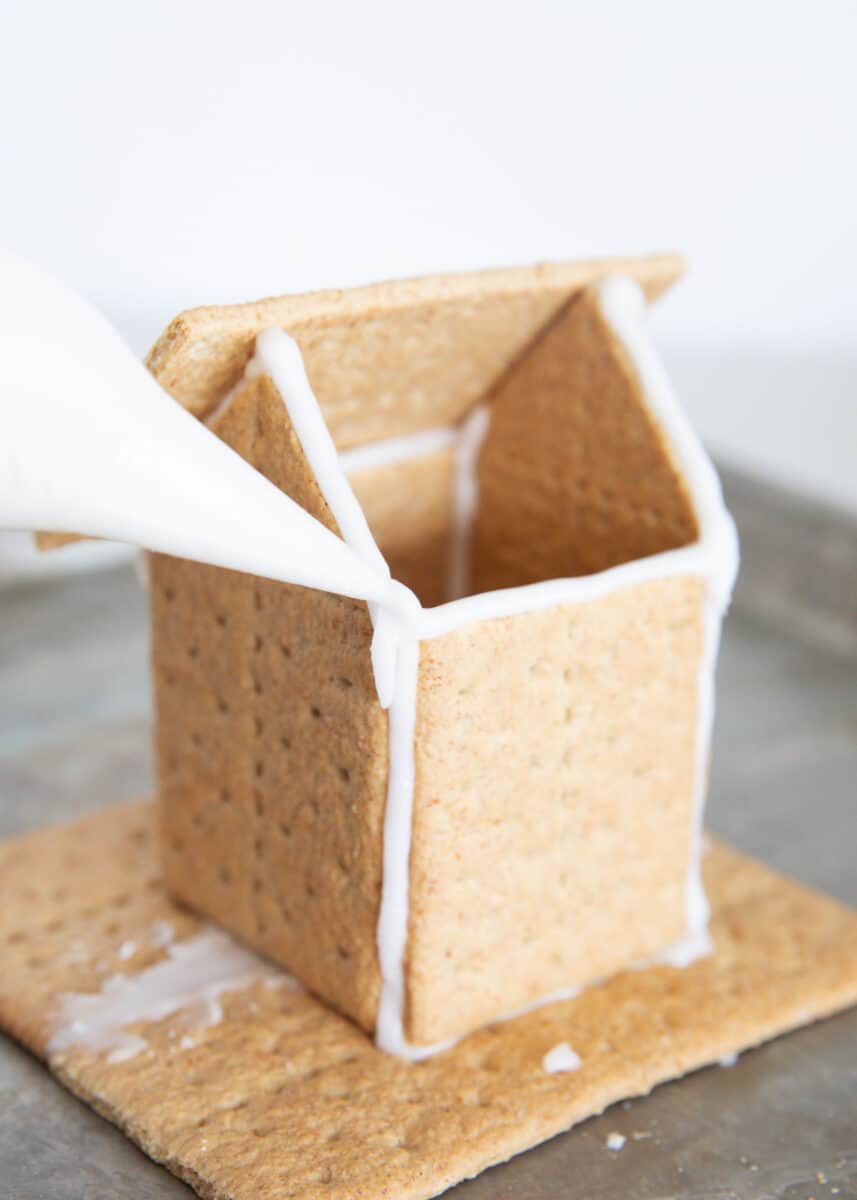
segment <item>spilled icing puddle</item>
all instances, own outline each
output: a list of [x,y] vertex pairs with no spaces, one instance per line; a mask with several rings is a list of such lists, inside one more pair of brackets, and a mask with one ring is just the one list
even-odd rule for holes
[[189,1012],[198,1026],[208,1027],[222,1020],[221,995],[261,981],[277,986],[300,987],[292,977],[271,965],[221,931],[210,929],[189,940],[169,945],[166,959],[136,974],[115,975],[105,981],[100,991],[95,993],[65,993],[60,998],[60,1016],[57,1028],[48,1045],[49,1055],[76,1046],[109,1051],[110,1062],[125,1061],[149,1047],[144,1037],[125,1032],[129,1026],[142,1021],[157,1021],[180,1011]]

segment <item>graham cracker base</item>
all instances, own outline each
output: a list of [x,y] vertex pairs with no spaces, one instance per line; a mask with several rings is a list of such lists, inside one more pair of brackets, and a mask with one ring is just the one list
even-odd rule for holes
[[[97,990],[108,974],[142,970],[165,953],[146,938],[155,921],[170,920],[179,941],[198,933],[203,923],[170,902],[159,881],[153,806],[138,804],[101,812],[76,824],[32,834],[0,845],[0,1026],[44,1059],[63,1083],[204,1197],[226,1200],[426,1198],[550,1137],[615,1102],[857,1002],[857,914],[714,842],[706,856],[705,873],[712,905],[716,955],[683,971],[661,967],[622,974],[574,999],[481,1031],[442,1055],[415,1066],[383,1055],[358,1028],[303,992],[260,984],[223,996],[223,1020],[188,1037],[187,1014],[132,1028],[144,1034],[149,1048],[122,1063],[80,1048],[48,1054],[60,992]],[[567,1041],[583,1061],[578,1071],[548,1075],[541,1063],[547,1050]],[[127,954],[128,939],[140,949]]]

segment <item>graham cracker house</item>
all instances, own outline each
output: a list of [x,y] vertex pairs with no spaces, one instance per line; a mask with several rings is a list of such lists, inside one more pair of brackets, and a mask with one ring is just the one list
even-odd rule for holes
[[332,495],[288,414],[284,385],[259,351],[263,330],[285,330],[297,343],[342,473],[391,572],[419,601],[411,630],[397,641],[393,702],[383,708],[372,664],[377,615],[363,602],[156,555],[150,563],[158,787],[166,881],[172,893],[291,971],[300,982],[396,1052],[416,1057],[492,1021],[658,956],[677,964],[704,948],[706,913],[698,865],[717,638],[737,563],[734,534],[714,472],[674,397],[645,329],[642,310],[681,274],[680,259],[661,257],[556,265],[396,283],[189,312],[175,320],[151,352],[149,366],[166,390],[315,517],[339,531]]

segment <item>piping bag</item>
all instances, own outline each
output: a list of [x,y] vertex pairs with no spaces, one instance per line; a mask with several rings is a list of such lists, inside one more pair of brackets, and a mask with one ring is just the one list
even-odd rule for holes
[[399,608],[401,601],[391,580],[271,483],[174,400],[158,384],[106,319],[86,301],[38,266],[0,248],[0,528],[78,533],[129,543],[155,551]]

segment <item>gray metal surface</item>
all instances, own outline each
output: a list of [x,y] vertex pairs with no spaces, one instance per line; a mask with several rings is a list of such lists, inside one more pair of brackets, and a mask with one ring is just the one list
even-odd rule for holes
[[[857,547],[826,514],[798,506],[813,530],[812,545],[797,543],[797,553],[814,565],[812,612],[800,619],[807,586],[788,554],[799,519],[767,497],[764,520],[751,484],[735,498],[740,523],[750,529],[745,579],[724,638],[709,824],[737,846],[857,906],[854,817],[857,812],[857,676],[847,624],[854,596],[842,595],[843,582],[857,578]],[[536,1200],[698,1198],[854,1200],[857,1195],[857,1012],[851,1012],[751,1052],[730,1069],[711,1068],[614,1109],[453,1191],[464,1200]],[[145,603],[129,570],[0,592],[0,836],[69,818],[94,807],[148,790],[150,775]],[[0,1038],[0,1200],[164,1200],[192,1193],[134,1149],[125,1138],[68,1095],[26,1053]],[[838,567],[825,577],[823,546],[833,544]],[[606,1149],[607,1135],[614,1130],[628,1139],[619,1152]],[[779,571],[776,599],[765,601],[768,572]],[[854,553],[850,571],[842,571],[842,556]]]

